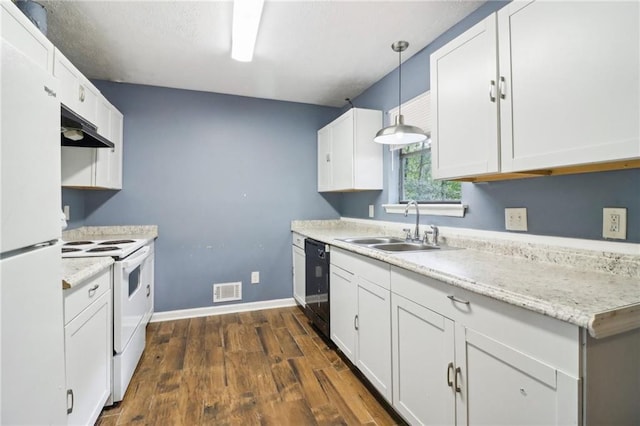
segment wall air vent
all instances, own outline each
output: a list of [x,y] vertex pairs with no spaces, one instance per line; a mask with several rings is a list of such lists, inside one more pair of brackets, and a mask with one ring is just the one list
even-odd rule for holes
[[225,283],[213,284],[213,303],[222,302],[242,300],[242,282],[232,282],[230,283]]

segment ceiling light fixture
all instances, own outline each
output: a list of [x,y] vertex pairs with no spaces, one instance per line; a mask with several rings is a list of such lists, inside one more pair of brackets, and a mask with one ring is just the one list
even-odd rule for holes
[[404,124],[404,118],[401,113],[401,87],[402,82],[401,69],[401,54],[410,44],[406,41],[397,41],[391,45],[393,50],[399,54],[399,65],[398,69],[399,79],[398,110],[398,114],[395,119],[395,124],[384,128],[377,132],[373,141],[382,144],[394,145],[403,144],[407,144],[425,141],[427,137],[423,130],[418,127]]
[[263,8],[264,0],[234,0],[233,11],[232,46],[231,57],[237,61],[246,62],[250,62],[253,57],[254,49]]

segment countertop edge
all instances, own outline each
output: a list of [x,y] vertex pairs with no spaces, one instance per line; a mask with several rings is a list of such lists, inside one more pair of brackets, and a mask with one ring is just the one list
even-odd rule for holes
[[590,320],[588,326],[589,334],[594,338],[598,339],[612,336],[636,329],[640,327],[640,303],[619,308],[613,311],[608,311],[595,314]]
[[[111,257],[91,257],[89,258],[77,258],[63,259],[63,275],[62,282],[63,290],[69,290],[80,286],[85,282],[109,268],[114,263],[114,259]],[[76,269],[70,270],[75,267]]]

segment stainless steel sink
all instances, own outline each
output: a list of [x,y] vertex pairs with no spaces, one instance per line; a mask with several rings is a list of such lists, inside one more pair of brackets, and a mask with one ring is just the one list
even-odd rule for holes
[[354,244],[365,245],[381,244],[398,243],[403,243],[404,241],[403,239],[392,237],[365,237],[361,238],[352,238],[344,239],[343,241]]
[[417,243],[400,242],[400,243],[379,244],[375,244],[369,245],[370,248],[390,252],[400,252],[423,251],[438,250],[441,248],[439,246],[435,246]]
[[392,237],[361,237],[359,238],[351,238],[343,239],[343,241],[354,244],[365,246],[369,248],[389,252],[402,252],[425,251],[436,250],[440,249],[440,246],[436,246],[410,242],[400,238]]

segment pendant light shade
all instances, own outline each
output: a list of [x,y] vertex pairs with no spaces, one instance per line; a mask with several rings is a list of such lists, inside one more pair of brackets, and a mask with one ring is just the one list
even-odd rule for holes
[[373,142],[382,144],[393,145],[403,144],[402,145],[425,141],[428,137],[423,130],[418,127],[404,124],[404,118],[401,112],[401,84],[402,80],[401,69],[401,52],[405,50],[410,44],[405,41],[399,41],[392,44],[392,49],[399,54],[399,63],[398,72],[399,76],[398,115],[396,116],[394,125],[386,127],[377,132]]

